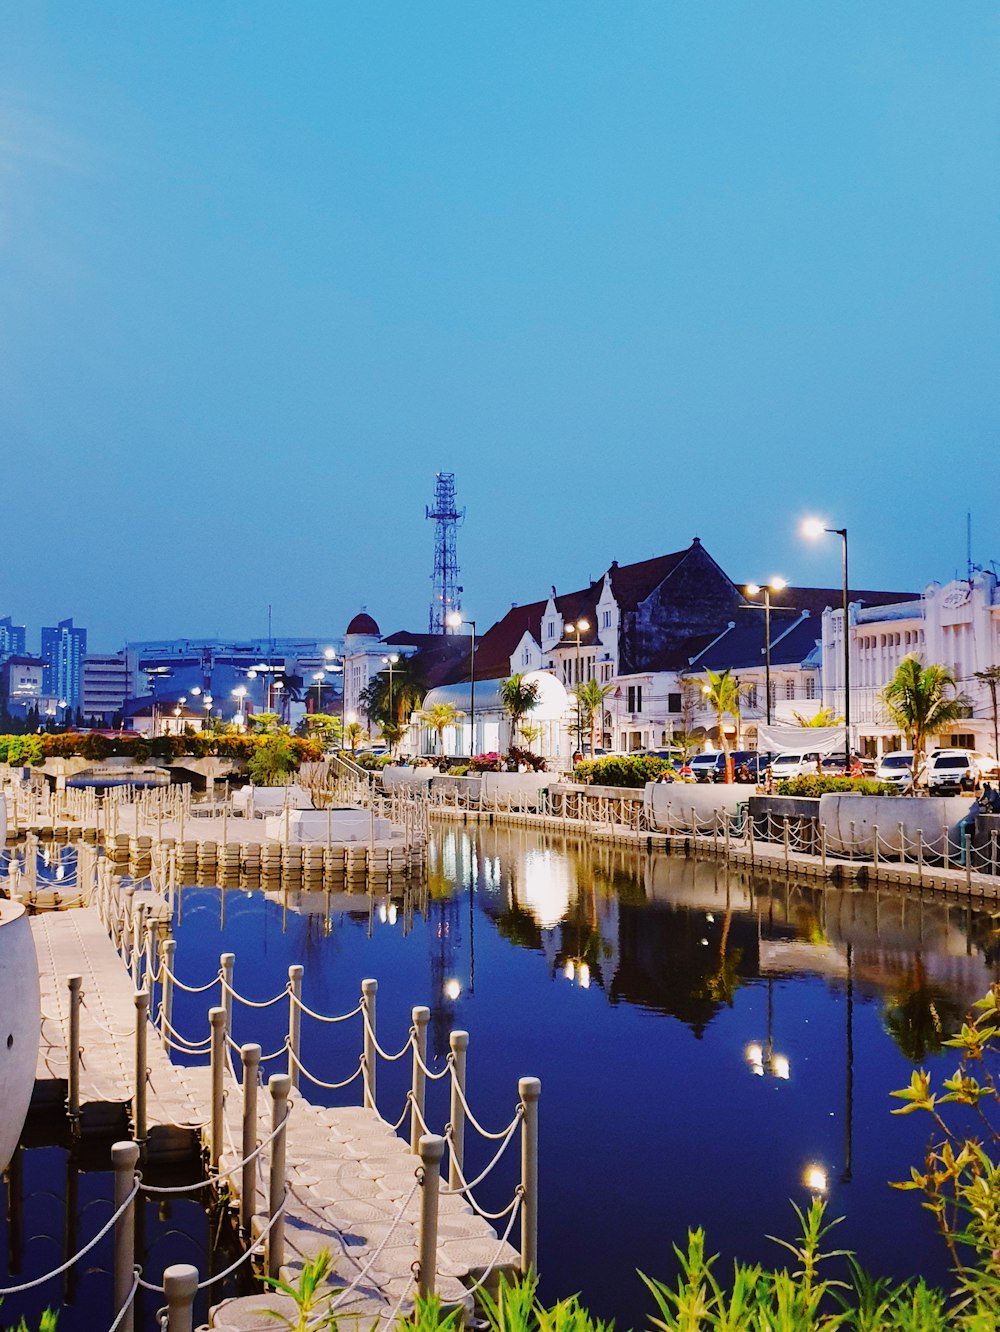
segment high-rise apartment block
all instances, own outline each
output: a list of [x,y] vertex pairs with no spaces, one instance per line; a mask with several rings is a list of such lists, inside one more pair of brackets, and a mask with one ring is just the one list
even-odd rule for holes
[[81,707],[83,692],[83,665],[86,654],[87,633],[85,629],[74,627],[72,618],[60,622],[54,627],[43,627],[41,631],[41,657],[45,665],[44,669],[43,690],[45,694],[65,701],[70,709],[75,710]]
[[12,656],[24,656],[26,652],[26,631],[24,626],[20,626],[12,624],[12,616],[0,618],[0,661]]

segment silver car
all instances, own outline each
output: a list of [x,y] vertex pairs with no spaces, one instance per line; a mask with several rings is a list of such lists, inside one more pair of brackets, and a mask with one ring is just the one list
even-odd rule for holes
[[890,783],[902,790],[908,789],[910,783],[914,756],[912,751],[897,751],[883,756],[878,765],[875,776],[878,781]]

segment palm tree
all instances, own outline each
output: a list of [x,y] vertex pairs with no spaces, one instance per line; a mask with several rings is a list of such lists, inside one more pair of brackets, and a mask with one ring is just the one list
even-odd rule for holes
[[991,698],[994,739],[994,747],[993,754],[994,758],[1000,758],[1000,719],[998,719],[998,685],[1000,685],[1000,666],[993,665],[980,671],[974,672],[974,677],[986,685]]
[[540,687],[538,681],[526,682],[524,673],[516,673],[501,682],[499,693],[501,703],[510,716],[511,722],[510,749],[516,747],[517,734],[523,718],[538,705],[540,698]]
[[710,669],[705,670],[709,681],[702,688],[706,704],[716,713],[719,737],[725,763],[725,774],[724,779],[727,783],[732,780],[729,745],[724,726],[724,718],[728,713],[736,723],[736,739],[739,744],[741,721],[741,703],[746,691],[734,675],[727,669],[717,674]]
[[370,722],[376,723],[392,748],[406,730],[411,714],[420,707],[426,692],[420,663],[411,658],[400,656],[399,661],[393,664],[392,671],[384,670],[376,674],[360,695],[359,702]]
[[836,713],[832,707],[823,706],[809,719],[793,709],[792,714],[799,726],[809,728],[831,727],[843,724],[844,719],[842,715]]
[[438,739],[438,749],[440,754],[444,755],[443,736],[444,730],[450,726],[455,726],[465,714],[452,704],[447,702],[434,704],[428,709],[422,709],[417,714],[418,719],[436,732]]
[[596,741],[597,719],[603,719],[603,703],[605,698],[611,691],[610,685],[601,686],[596,679],[591,678],[576,685],[575,690],[581,730],[586,729],[590,735],[590,749],[593,756]]
[[356,753],[359,743],[367,738],[367,733],[363,727],[359,722],[355,721],[348,724],[346,730],[346,737],[352,756]]
[[909,654],[900,663],[892,679],[882,691],[882,697],[892,721],[903,731],[908,747],[913,750],[914,758],[910,773],[910,790],[916,789],[922,771],[926,739],[962,716],[967,705],[964,699],[955,695],[956,681],[951,672],[940,663],[922,667],[918,654]]

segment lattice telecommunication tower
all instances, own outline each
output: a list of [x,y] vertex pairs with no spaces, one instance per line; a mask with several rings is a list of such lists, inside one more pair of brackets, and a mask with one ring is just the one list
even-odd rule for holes
[[447,617],[451,612],[460,610],[462,587],[457,584],[458,570],[456,528],[464,520],[465,510],[458,510],[456,506],[454,473],[437,473],[434,504],[426,508],[426,518],[435,522],[435,546],[434,569],[432,576],[433,596],[430,608],[429,633],[449,633],[455,630],[447,624]]

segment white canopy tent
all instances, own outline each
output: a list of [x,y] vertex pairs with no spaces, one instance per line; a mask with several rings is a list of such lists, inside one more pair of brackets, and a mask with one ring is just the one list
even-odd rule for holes
[[762,723],[758,727],[758,750],[774,753],[786,753],[803,752],[827,754],[843,753],[845,737],[844,726],[820,727],[807,727],[772,723],[770,727]]

